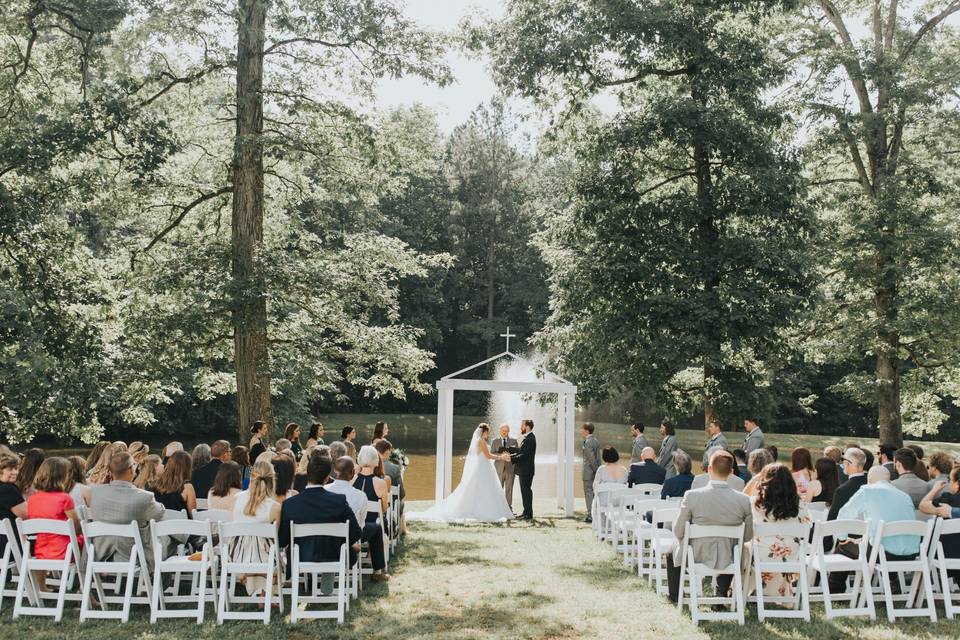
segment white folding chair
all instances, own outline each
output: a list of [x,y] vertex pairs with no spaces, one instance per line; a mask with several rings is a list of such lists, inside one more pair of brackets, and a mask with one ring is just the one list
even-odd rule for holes
[[[207,602],[217,603],[217,557],[213,543],[211,523],[207,521],[176,518],[150,522],[154,564],[151,613],[151,625],[161,618],[196,618],[197,625],[203,622]],[[168,555],[164,553],[166,539],[187,539],[192,537],[203,540],[200,560],[191,560],[183,545],[178,545],[177,552]],[[180,595],[179,588],[181,574],[191,575],[191,587],[189,595]],[[163,589],[163,574],[175,574],[173,594],[168,596]],[[195,604],[195,608],[167,608],[175,604]],[[207,592],[208,577],[210,581],[210,588]]]
[[[845,616],[867,616],[874,621],[876,616],[872,591],[870,585],[870,569],[867,555],[869,523],[857,520],[834,520],[815,523],[812,555],[807,559],[809,584],[813,585],[815,576],[819,573],[819,586],[809,588],[811,601],[823,601],[826,619]],[[824,538],[831,538],[836,540],[838,536],[858,537],[858,558],[851,558],[842,554],[824,551]],[[829,574],[835,572],[849,572],[853,574],[853,587],[843,594],[831,594],[829,586]],[[849,607],[841,608],[836,606],[838,600],[844,600],[849,603]]]
[[645,564],[649,567],[647,575],[648,583],[653,582],[658,595],[666,594],[667,588],[666,566],[663,559],[672,552],[678,542],[672,530],[673,524],[681,511],[676,507],[662,507],[654,510],[652,516],[651,528],[647,545],[648,553],[648,558]]
[[[682,546],[680,585],[678,608],[682,609],[684,602],[684,591],[689,595],[689,606],[693,622],[698,625],[701,620],[736,620],[740,625],[744,624],[745,603],[742,583],[741,564],[744,531],[745,525],[731,526],[721,526],[688,524]],[[728,539],[732,547],[732,561],[729,565],[715,569],[696,561],[691,541],[705,538],[719,538]],[[703,579],[732,574],[733,578],[731,587],[733,595],[718,594],[708,597],[700,596],[700,589]],[[729,611],[701,611],[700,605],[724,605],[733,608]],[[685,586],[685,578],[689,578],[689,583]]]
[[196,498],[196,511],[204,511],[208,509],[208,500],[205,498]]
[[[219,526],[220,569],[219,595],[217,599],[217,620],[220,625],[227,619],[252,620],[262,620],[264,624],[269,624],[272,604],[278,603],[281,615],[283,611],[283,598],[280,586],[275,587],[282,579],[280,559],[280,549],[277,543],[277,529],[275,524],[252,522],[229,523],[223,521]],[[268,541],[269,547],[267,560],[260,562],[232,561],[231,552],[240,539],[249,536],[262,538]],[[260,597],[235,595],[236,579],[239,575],[265,575],[265,597]],[[230,609],[232,604],[262,604],[262,611],[235,611]]]
[[601,483],[594,488],[594,500],[590,506],[592,523],[592,528],[595,536],[600,540],[604,540],[605,526],[604,517],[605,509],[609,501],[612,492],[625,489],[625,485],[620,483]]
[[[81,527],[87,547],[80,613],[80,622],[90,619],[117,619],[123,622],[128,622],[130,609],[133,604],[151,605],[150,596],[152,590],[145,551],[141,538],[138,524],[134,521],[128,524],[117,524],[94,521],[82,522]],[[131,545],[128,560],[118,560],[99,558],[96,546],[96,539],[104,537],[129,540]],[[118,584],[125,580],[125,589],[123,595],[109,595],[102,583],[102,575],[115,576]],[[90,602],[95,587],[100,609],[93,609]],[[109,608],[110,603],[121,605],[119,610]]]
[[218,523],[229,522],[232,518],[232,514],[226,510],[211,509],[209,510],[199,511],[199,510],[194,513],[194,520],[211,522],[212,523]]
[[[933,520],[923,522],[911,520],[911,521],[880,522],[871,541],[872,551],[870,562],[871,575],[876,575],[879,581],[887,612],[888,622],[894,622],[897,617],[927,617],[932,621],[936,621],[936,608],[933,596],[928,552],[934,525]],[[890,560],[882,543],[882,539],[894,536],[915,536],[920,538],[919,552],[916,558],[911,560]],[[896,577],[899,581],[902,593],[893,595],[891,581]],[[912,575],[909,592],[905,593],[907,584],[903,577],[907,573]],[[906,606],[899,608],[895,607],[895,602],[903,602]],[[919,606],[919,600],[924,601],[925,606]]]
[[938,519],[931,543],[929,553],[931,568],[937,586],[934,597],[943,599],[945,614],[948,619],[953,619],[956,613],[960,613],[960,605],[954,604],[951,584],[952,580],[947,572],[951,571],[960,571],[960,558],[947,557],[945,552],[942,537],[951,535],[960,536],[960,519]]
[[[807,523],[795,522],[755,522],[753,538],[750,544],[751,567],[754,580],[754,594],[746,598],[747,603],[753,602],[757,604],[758,619],[762,622],[767,618],[800,618],[810,621],[810,594],[807,571],[808,543],[811,525]],[[791,596],[767,595],[763,593],[762,577],[763,573],[772,574],[793,574],[798,576],[798,592]],[[778,537],[788,539],[793,539],[800,544],[795,559],[778,558],[771,558],[766,555],[769,539]],[[767,604],[790,605],[795,608],[768,609]]]
[[[65,600],[78,601],[82,598],[79,589],[83,574],[82,566],[82,557],[72,520],[35,519],[23,520],[17,518],[16,527],[19,532],[22,553],[19,573],[20,577],[16,591],[13,618],[17,619],[20,615],[51,616],[58,622],[62,620]],[[40,534],[66,535],[69,539],[63,559],[40,559],[33,557],[28,538],[33,538]],[[56,594],[41,591],[34,575],[34,572],[57,572],[59,576],[59,586]],[[24,595],[30,591],[37,594],[36,606],[24,605]],[[55,599],[55,605],[51,607],[42,606],[45,599]],[[70,592],[74,587],[75,579],[77,591]]]
[[400,490],[399,486],[392,486],[390,490],[389,505],[389,515],[390,527],[389,536],[391,553],[395,550],[400,538],[401,509]]
[[[336,618],[338,625],[343,623],[350,595],[349,574],[348,568],[349,560],[349,523],[291,524],[291,623],[303,618]],[[322,562],[305,562],[300,559],[300,546],[297,539],[316,536],[321,536],[343,540],[337,560]],[[318,581],[323,574],[335,574],[333,594],[327,595],[318,592]],[[335,604],[337,609],[307,609],[308,604]],[[312,595],[300,595],[301,586],[308,587],[312,584]]]
[[[2,610],[2,602],[4,597],[16,598],[16,588],[21,578],[19,571],[22,560],[20,549],[20,540],[14,528],[14,524],[7,519],[1,519],[0,524],[0,539],[4,540],[5,544],[4,552],[0,558],[0,610]],[[33,606],[38,604],[37,595],[33,590],[32,585],[28,580],[27,587],[27,593],[28,599]],[[6,585],[10,580],[10,588]]]
[[632,491],[647,496],[653,496],[659,498],[662,491],[662,485],[654,483],[644,483],[640,484],[636,484],[631,487]]
[[649,576],[653,566],[648,561],[647,549],[654,532],[654,526],[644,518],[647,513],[670,506],[666,501],[641,494],[637,494],[627,498],[622,498],[622,510],[619,516],[619,527],[623,540],[621,544],[618,537],[617,548],[621,548],[623,552],[623,562],[626,567],[636,565],[638,577]]
[[629,498],[632,490],[621,484],[619,487],[608,492],[605,503],[602,508],[600,515],[603,527],[601,534],[601,540],[605,540],[613,545],[616,553],[618,549],[620,538],[619,534],[621,521],[620,517],[623,503],[624,500]]

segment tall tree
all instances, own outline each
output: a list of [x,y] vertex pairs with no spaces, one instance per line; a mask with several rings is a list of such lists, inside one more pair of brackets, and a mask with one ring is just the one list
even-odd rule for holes
[[785,76],[783,65],[772,55],[766,19],[787,3],[771,1],[608,1],[601,12],[587,0],[555,0],[542,3],[511,2],[489,41],[501,83],[516,92],[568,110],[567,117],[595,95],[614,93],[621,108],[612,120],[591,125],[578,142],[581,171],[572,206],[555,217],[547,238],[552,290],[551,315],[540,342],[557,350],[560,367],[575,376],[590,399],[632,388],[688,409],[691,399],[698,399],[707,420],[755,407],[769,374],[770,361],[783,346],[779,334],[808,291],[805,251],[811,228],[797,158],[786,142],[783,113],[763,101],[764,94]]
[[935,430],[946,417],[936,405],[956,395],[958,374],[953,362],[960,318],[956,305],[960,267],[956,258],[960,229],[955,220],[956,191],[951,176],[957,172],[955,141],[958,124],[956,95],[960,84],[960,38],[949,18],[960,11],[960,2],[840,2],[817,0],[806,3],[799,23],[790,26],[798,55],[812,75],[798,84],[798,95],[813,121],[811,163],[824,205],[822,224],[829,229],[823,248],[825,305],[813,321],[814,349],[822,360],[870,362],[871,374],[846,376],[837,386],[866,404],[875,403],[881,441],[901,445],[904,431],[903,396],[906,382],[909,425],[915,434]]

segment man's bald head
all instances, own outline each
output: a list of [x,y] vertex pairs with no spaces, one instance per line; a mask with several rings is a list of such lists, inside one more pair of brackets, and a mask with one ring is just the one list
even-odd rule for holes
[[867,478],[868,480],[868,484],[874,484],[878,482],[889,482],[891,475],[888,469],[882,465],[878,465],[870,468]]
[[355,464],[352,458],[348,456],[342,456],[335,461],[334,466],[334,472],[337,479],[350,481],[354,477],[355,469]]
[[651,447],[644,447],[641,452],[641,460],[656,460],[656,455],[654,449]]

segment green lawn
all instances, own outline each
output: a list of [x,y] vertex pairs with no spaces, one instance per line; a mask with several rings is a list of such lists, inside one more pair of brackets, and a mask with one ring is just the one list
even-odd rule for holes
[[152,627],[144,618],[141,607],[132,623],[102,622],[78,624],[76,610],[70,610],[61,624],[31,619],[10,621],[10,600],[5,600],[0,622],[4,638],[95,640],[187,640],[197,638],[280,639],[336,638],[345,640],[422,638],[447,639],[659,638],[669,640],[692,638],[788,640],[794,638],[840,638],[938,640],[957,636],[957,622],[902,621],[895,624],[859,620],[826,622],[819,606],[811,623],[780,621],[759,624],[751,610],[746,628],[732,623],[709,623],[697,629],[687,616],[655,594],[616,561],[607,547],[594,541],[588,526],[577,521],[546,517],[533,523],[481,526],[450,526],[417,524],[391,565],[394,578],[387,586],[369,586],[347,616],[347,623],[339,629],[331,620],[290,625],[278,619],[268,627],[254,623],[229,623],[222,628],[209,621],[200,627],[190,622],[163,621]]

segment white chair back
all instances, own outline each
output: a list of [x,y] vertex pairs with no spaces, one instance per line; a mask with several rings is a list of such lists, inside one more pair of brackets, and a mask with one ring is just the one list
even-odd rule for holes
[[[271,523],[249,522],[220,522],[218,526],[220,565],[219,595],[217,599],[218,615],[218,623],[222,624],[225,619],[260,620],[265,624],[269,624],[272,604],[278,604],[282,615],[283,609],[283,598],[281,588],[274,586],[281,579],[280,550],[277,538],[277,526]],[[234,545],[239,545],[242,538],[254,538],[267,539],[269,548],[267,559],[262,561],[233,560]],[[250,575],[265,575],[265,593],[264,597],[239,596],[234,593],[237,577]],[[263,607],[261,611],[232,611],[230,605],[235,604],[259,604]]]
[[[290,616],[291,622],[306,618],[335,618],[339,625],[343,623],[350,596],[350,578],[348,570],[348,560],[349,522],[332,523],[291,524],[291,611]],[[298,539],[315,536],[335,538],[342,540],[338,560],[323,562],[305,562],[300,559]],[[335,577],[334,594],[324,595],[316,591],[316,577],[324,573],[333,573]],[[308,604],[336,604],[335,610],[309,609]],[[313,592],[306,595],[300,593],[301,586],[308,586],[313,576]],[[305,585],[301,585],[302,579]]]
[[205,498],[196,498],[196,511],[208,510],[208,500]]
[[634,485],[631,489],[634,492],[649,496],[655,496],[660,497],[663,485],[654,483],[643,483]]
[[[804,522],[755,522],[754,527],[753,539],[750,545],[751,559],[750,565],[754,581],[754,594],[747,600],[757,602],[758,619],[762,621],[768,618],[800,618],[810,621],[810,596],[807,565],[808,551],[808,542],[811,530],[811,524]],[[764,574],[775,574],[796,576],[798,592],[792,595],[766,595],[764,591],[763,578]],[[794,558],[782,557],[770,558],[768,554],[770,539],[791,540],[797,545],[797,551]],[[767,609],[768,604],[786,605],[781,609]]]
[[230,521],[232,514],[228,511],[224,510],[210,509],[203,511],[196,511],[194,514],[194,520],[213,522],[211,523],[225,523]]
[[[21,559],[19,574],[21,578],[18,583],[13,614],[15,620],[21,615],[51,616],[57,622],[61,621],[66,599],[79,601],[82,597],[79,591],[73,592],[74,580],[81,581],[83,576],[82,557],[72,520],[34,519],[24,520],[17,518],[16,527],[20,537]],[[40,534],[52,534],[69,537],[68,542],[63,559],[38,559],[33,556],[29,540]],[[54,607],[43,607],[43,600],[46,594],[42,594],[36,581],[36,572],[53,571],[59,572],[59,584]],[[28,593],[37,594],[36,606],[29,606],[23,603]]]
[[[871,538],[872,552],[870,562],[870,573],[877,576],[886,606],[888,621],[892,623],[899,617],[927,617],[932,621],[936,621],[936,608],[933,594],[928,551],[936,524],[935,520],[922,521],[911,520],[903,521],[880,522]],[[892,537],[903,537],[912,536],[918,538],[918,553],[915,558],[890,559],[882,542]],[[904,593],[906,585],[903,579],[904,574],[912,576],[913,580],[909,593]],[[902,593],[894,594],[891,585],[895,577],[899,579]],[[896,602],[903,602],[906,606],[896,607]],[[925,606],[920,606],[919,601],[925,602]]]
[[[95,521],[85,522],[81,521],[81,528],[87,545],[86,564],[83,582],[80,622],[90,619],[118,619],[122,622],[127,622],[132,604],[150,604],[151,582],[145,551],[137,522],[122,524]],[[97,538],[125,539],[129,541],[130,547],[129,558],[125,560],[99,557]],[[123,579],[127,583],[123,595],[109,595],[102,582],[102,575],[115,576],[118,591]],[[94,587],[100,606],[99,610],[92,608],[91,604]],[[108,604],[120,604],[120,610],[108,610]]]
[[[198,624],[203,622],[206,602],[212,602],[216,608],[218,558],[213,542],[213,523],[206,520],[187,520],[185,511],[167,511],[162,521],[150,521],[150,528],[154,558],[153,587],[151,601],[151,624],[155,624],[159,618],[195,618]],[[174,552],[169,553],[170,541],[187,541],[191,539],[200,540],[200,559],[196,560],[187,555],[183,544],[177,546]],[[180,581],[182,573],[191,576],[190,593],[180,596]],[[174,574],[172,592],[167,594],[163,586],[163,574]],[[169,605],[192,604],[193,608],[176,608]],[[181,512],[184,517],[167,517]],[[210,581],[209,592],[207,584],[208,577]]]

